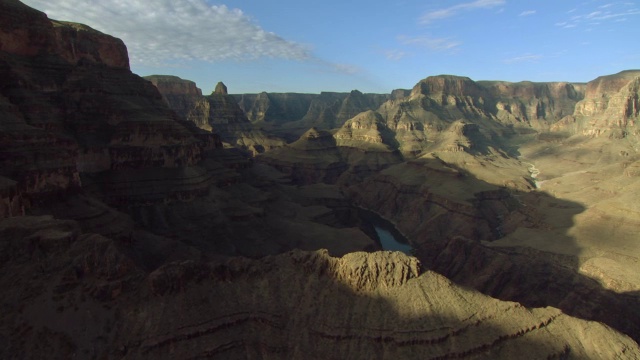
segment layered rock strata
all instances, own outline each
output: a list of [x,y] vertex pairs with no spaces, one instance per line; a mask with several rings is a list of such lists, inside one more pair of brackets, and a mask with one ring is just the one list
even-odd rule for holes
[[[2,16],[0,39],[0,72],[4,81],[0,91],[0,107],[4,113],[1,127],[2,176],[15,181],[16,185],[3,200],[11,211],[3,210],[3,216],[13,214],[34,204],[42,204],[81,191],[82,179],[95,176],[110,178],[110,172],[118,172],[172,169],[195,166],[202,161],[205,152],[221,147],[219,139],[198,129],[190,123],[182,120],[164,104],[155,87],[130,72],[126,48],[122,41],[79,24],[51,21],[43,14],[16,1],[4,1],[0,4]],[[100,193],[108,202],[115,194],[108,194],[108,181]]]
[[202,92],[193,81],[184,80],[174,76],[167,76],[156,75],[152,76],[147,76],[144,78],[156,86],[171,109],[177,112],[179,116],[196,124],[199,128],[211,131],[212,129],[209,123],[210,103],[202,96]]
[[637,126],[640,118],[640,102],[639,98],[640,84],[640,70],[629,70],[612,75],[602,76],[588,83],[586,87],[585,99],[576,104],[574,114],[568,116],[555,126],[553,130],[566,132],[594,137],[603,136],[615,139],[620,139],[630,136],[637,140],[640,131]]
[[233,96],[228,95],[226,85],[221,82],[217,84],[215,90],[209,96],[203,96],[200,89],[191,81],[172,76],[154,76],[144,77],[156,86],[171,109],[175,111],[183,118],[196,124],[199,128],[213,132],[220,136],[222,140],[242,149],[247,150],[254,155],[284,145],[284,141],[276,137],[267,134],[250,123]]
[[436,273],[424,270],[416,259],[397,252],[352,253],[339,258],[329,257],[326,252],[292,252],[256,260],[237,258],[201,262],[196,260],[169,262],[152,270],[142,268],[125,247],[107,238],[81,232],[75,223],[44,217],[19,217],[0,222],[3,244],[1,281],[4,286],[0,331],[3,341],[0,356],[10,359],[17,354],[26,359],[46,357],[149,358],[242,358],[246,357],[291,358],[511,358],[516,357],[581,359],[590,358],[632,358],[640,356],[640,347],[630,339],[600,324],[572,318],[553,308],[528,309],[517,303],[502,302],[458,286]]

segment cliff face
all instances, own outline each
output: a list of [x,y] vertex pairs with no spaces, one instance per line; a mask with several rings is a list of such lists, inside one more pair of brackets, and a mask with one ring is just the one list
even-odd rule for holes
[[573,115],[564,119],[555,129],[561,131],[567,131],[595,137],[602,136],[613,138],[624,138],[628,136],[636,138],[640,133],[638,122],[640,115],[639,91],[640,87],[640,70],[629,70],[612,75],[602,76],[588,83],[584,100],[577,103]]
[[[256,121],[266,128],[297,132],[312,122],[340,129],[307,128],[296,141],[251,160],[238,151],[223,149],[219,137],[201,129],[166,106],[169,96],[176,96],[172,106],[186,110],[193,106],[184,99],[205,100],[210,110],[199,113],[240,145],[261,136],[221,83],[212,95],[203,97],[193,83],[175,79],[154,85],[132,74],[119,58],[119,42],[79,25],[53,22],[13,0],[0,0],[3,48],[0,52],[0,210],[6,219],[0,220],[0,282],[4,295],[0,307],[0,358],[36,358],[49,357],[143,358],[154,357],[393,358],[516,357],[599,358],[639,357],[637,343],[605,326],[571,318],[553,308],[528,309],[461,288],[421,266],[439,271],[467,286],[530,306],[550,306],[586,319],[604,322],[636,338],[640,337],[638,303],[636,202],[638,157],[631,142],[610,142],[595,150],[592,142],[577,137],[512,149],[500,141],[503,135],[514,135],[512,124],[498,117],[496,97],[518,102],[538,98],[551,109],[551,97],[568,97],[567,103],[534,116],[548,122],[581,96],[577,86],[566,84],[481,84],[462,77],[442,76],[423,79],[410,93],[401,90],[385,95],[323,93],[301,101],[264,95],[256,111],[277,116]],[[417,258],[386,252],[356,253],[381,249],[359,220],[353,205],[366,207],[393,221],[413,245]],[[588,94],[608,99],[607,108],[589,109],[592,119],[624,106],[623,116],[637,116],[637,82],[602,81]],[[551,192],[534,191],[534,172],[544,177]],[[527,107],[524,127],[537,128]],[[535,159],[536,165],[513,158],[523,153]],[[84,39],[78,51],[68,37]],[[377,109],[355,112],[385,100]],[[571,172],[555,179],[553,171]]]
[[551,126],[564,117],[573,113],[577,102],[584,98],[585,90],[585,84],[574,84],[562,82],[541,83],[523,82],[516,83],[498,82],[479,82],[491,95],[490,109],[499,121],[519,127],[529,124],[535,130],[548,131]]
[[255,357],[281,359],[300,358],[322,359],[331,358],[452,358],[456,357],[509,358],[528,356],[536,358],[632,358],[640,356],[640,348],[631,340],[602,325],[572,318],[553,308],[528,309],[517,303],[503,302],[457,286],[439,274],[424,270],[416,259],[397,252],[352,253],[340,258],[330,257],[325,251],[313,252],[295,251],[258,260],[239,258],[204,261],[172,261],[151,270],[145,270],[127,250],[111,239],[81,231],[75,223],[43,217],[22,217],[0,221],[0,234],[5,245],[0,260],[4,270],[0,282],[11,285],[4,288],[0,327],[5,343],[0,349],[0,357],[33,359],[48,357],[64,358],[79,354],[101,358],[236,358]]
[[184,80],[174,76],[168,76],[157,75],[144,77],[159,89],[158,90],[171,109],[173,109],[180,116],[187,120],[192,122],[202,129],[211,131],[211,126],[209,123],[210,103],[203,98],[201,90],[197,88],[195,83],[188,80]]
[[[258,157],[257,161],[278,168],[297,183],[323,182],[337,185],[356,203],[389,219],[410,239],[418,257],[428,266],[460,282],[502,299],[518,301],[531,306],[551,305],[577,316],[603,322],[637,338],[640,315],[636,309],[638,279],[636,275],[638,252],[636,245],[638,224],[634,217],[637,205],[629,195],[638,192],[637,170],[638,155],[636,142],[586,138],[579,132],[573,137],[548,135],[564,123],[557,119],[582,98],[580,86],[565,83],[517,84],[493,83],[481,86],[465,78],[444,76],[420,81],[410,96],[385,102],[377,111],[363,112],[350,119],[338,130],[307,133],[288,146]],[[547,103],[539,113],[526,115],[535,122],[522,121],[520,138],[513,124],[501,121],[493,111],[498,94],[504,101]],[[599,94],[602,98],[615,99],[615,111],[634,111],[634,80]],[[584,120],[598,121],[600,115],[591,115]],[[624,258],[617,253],[621,247],[627,249]],[[541,136],[530,136],[537,126]],[[513,143],[501,142],[506,136]],[[544,183],[541,191],[533,190]]]
[[1,128],[2,176],[16,181],[8,197],[3,199],[3,217],[22,211],[34,202],[47,201],[80,189],[82,178],[94,174],[126,169],[161,168],[172,168],[196,165],[201,161],[203,152],[220,145],[215,136],[202,133],[191,125],[182,121],[164,105],[156,88],[129,71],[126,48],[122,41],[96,31],[83,25],[51,21],[43,14],[27,7],[16,1],[2,1],[0,5],[1,21],[0,46],[0,75],[4,79],[0,91],[0,101],[3,117]]
[[233,96],[228,95],[226,85],[220,82],[212,94],[203,97],[200,89],[196,87],[194,82],[173,76],[156,76],[145,77],[155,85],[171,109],[177,112],[180,117],[194,123],[198,128],[216,133],[222,140],[240,148],[248,151],[254,155],[284,145],[284,141],[274,136],[268,135],[250,123]]
[[265,122],[282,123],[296,121],[302,118],[306,112],[314,96],[310,94],[269,93],[263,92],[258,94],[235,95],[241,109],[244,111],[251,122]]
[[[282,125],[286,123],[295,123],[297,127],[307,129],[312,126],[328,129],[342,126],[346,121],[361,112],[377,109],[383,102],[389,99],[391,95],[375,94],[364,94],[356,90],[349,93],[336,93],[324,92],[320,94],[274,93],[268,93],[235,95],[241,107],[251,122],[264,122]],[[292,134],[299,135],[304,131],[297,133],[293,130]]]
[[114,68],[129,69],[129,64],[126,46],[121,40],[99,32],[84,25],[49,20],[45,14],[30,8],[17,0],[7,0],[2,3],[2,9],[0,31],[0,51],[26,57],[54,55],[63,59],[66,63],[75,64],[85,61],[96,64],[102,64]]
[[559,120],[574,112],[575,104],[584,97],[585,86],[581,84],[557,83],[536,83],[526,82],[516,83],[483,81],[475,82],[468,78],[448,75],[427,77],[417,83],[411,91],[397,90],[390,95],[374,94],[364,94],[355,90],[349,94],[331,93],[322,93],[318,95],[298,94],[280,94],[236,95],[240,105],[250,120],[271,123],[271,130],[280,132],[292,140],[312,126],[322,129],[332,129],[339,128],[351,121],[341,132],[340,137],[344,140],[357,115],[373,111],[384,119],[383,126],[393,140],[392,147],[407,155],[424,153],[434,150],[434,145],[446,140],[441,135],[451,129],[451,124],[462,119],[479,125],[480,133],[497,143],[501,137],[518,132],[546,132]]

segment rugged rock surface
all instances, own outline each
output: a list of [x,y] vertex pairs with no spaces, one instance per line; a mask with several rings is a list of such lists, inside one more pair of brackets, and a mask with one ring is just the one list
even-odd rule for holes
[[[579,84],[482,83],[455,76],[436,76],[420,81],[411,92],[399,90],[387,95],[325,93],[301,98],[264,94],[255,108],[257,114],[276,116],[256,121],[263,129],[297,137],[292,143],[251,160],[238,150],[223,148],[218,138],[166,107],[167,95],[201,97],[194,84],[175,79],[157,87],[130,73],[121,42],[80,25],[55,22],[15,1],[0,0],[1,33],[0,84],[0,211],[5,220],[0,223],[0,284],[7,294],[0,303],[0,357],[232,357],[425,357],[495,357],[637,358],[638,344],[605,326],[573,319],[552,308],[531,310],[461,289],[434,273],[421,271],[415,258],[386,253],[353,253],[380,249],[356,214],[353,201],[390,219],[407,236],[423,266],[503,300],[514,300],[531,307],[551,306],[584,319],[601,321],[639,340],[637,214],[639,159],[633,128],[637,115],[637,80],[631,72],[594,81],[570,118],[557,122],[582,95]],[[258,131],[220,83],[213,95],[204,97],[209,106],[208,118],[226,131]],[[616,136],[584,137],[587,120]],[[327,247],[328,253],[288,252],[293,249],[314,250]]]
[[2,5],[0,32],[0,51],[6,52],[25,57],[46,57],[46,55],[55,55],[67,63],[74,64],[86,63],[101,64],[114,68],[129,69],[129,61],[126,47],[121,40],[99,32],[85,25],[58,21],[50,21],[45,14],[37,11],[23,4],[17,0],[5,0]]
[[171,109],[177,112],[179,116],[196,124],[199,128],[213,132],[220,136],[222,140],[242,149],[250,151],[253,155],[284,145],[284,141],[274,136],[268,135],[251,124],[232,96],[228,95],[226,85],[219,81],[215,89],[209,96],[203,96],[200,89],[196,87],[194,82],[173,76],[165,76],[155,75],[144,78],[150,81],[156,86]]
[[226,95],[228,95],[228,90],[225,84],[221,82],[218,82],[213,92],[213,94]]
[[174,76],[155,75],[143,77],[156,86],[171,109],[183,118],[196,124],[199,128],[211,131],[212,129],[209,122],[210,104],[202,95],[201,91],[194,82],[188,80],[184,80]]
[[[372,210],[393,221],[414,246],[417,256],[428,266],[461,283],[502,299],[519,301],[530,306],[552,305],[576,316],[604,322],[637,338],[640,334],[637,289],[637,234],[640,229],[632,214],[638,213],[634,195],[638,193],[636,177],[637,143],[627,136],[624,141],[592,140],[541,131],[539,135],[509,133],[512,124],[500,123],[492,112],[479,101],[489,91],[467,79],[455,77],[435,77],[419,83],[409,97],[387,102],[376,111],[364,112],[351,119],[330,137],[330,132],[302,137],[292,145],[261,157],[257,160],[277,167],[300,183],[316,182],[335,183],[362,207]],[[520,84],[513,86],[526,94],[518,102],[532,96],[540,98],[559,92],[554,112],[539,113],[539,125],[548,128],[563,123],[555,122],[581,94],[570,94],[580,86],[559,83],[542,85]],[[413,145],[418,151],[416,160],[377,162],[385,151],[399,149],[406,153]],[[615,107],[617,112],[624,111],[632,101]],[[362,151],[362,157],[352,158],[353,148]],[[510,135],[510,141],[498,141],[499,134]],[[378,164],[370,167],[354,165],[355,158],[362,164]],[[383,141],[385,132],[395,141]],[[548,192],[531,191],[540,186]],[[401,127],[407,138],[399,137]],[[519,153],[523,159],[512,158]]]
[[4,1],[0,4],[2,13],[1,32],[0,72],[3,82],[0,92],[0,105],[3,111],[0,151],[3,155],[1,175],[17,183],[3,200],[12,211],[3,210],[3,216],[16,212],[15,208],[26,209],[36,203],[49,202],[79,190],[82,176],[103,172],[136,168],[173,168],[194,165],[200,161],[204,152],[220,145],[214,136],[201,133],[189,123],[183,122],[163,104],[160,95],[153,86],[129,71],[126,48],[120,40],[98,32],[83,25],[50,21],[46,16],[15,1]]
[[[381,94],[364,94],[359,91],[355,90],[350,93],[342,93],[324,92],[320,94],[268,93],[235,95],[241,107],[251,121],[262,124],[269,125],[272,131],[277,131],[287,138],[295,138],[311,127],[316,127],[322,129],[332,129],[342,126],[347,120],[361,112],[376,109],[392,96]],[[397,96],[401,96],[400,91]]]
[[246,113],[249,121],[254,122],[281,123],[300,120],[305,115],[308,108],[315,95],[307,94],[270,93],[263,92],[258,94],[244,94],[235,96],[241,109]]
[[572,116],[568,116],[552,130],[565,131],[570,133],[596,137],[601,135],[612,138],[619,139],[631,136],[637,139],[640,134],[638,127],[638,122],[640,118],[640,102],[639,98],[640,86],[640,70],[629,70],[612,75],[602,76],[592,81],[587,84],[585,99],[576,104],[575,111]]
[[[1,213],[3,217],[26,214],[55,214],[59,217],[77,220],[85,230],[139,244],[172,243],[179,248],[191,249],[178,252],[187,254],[197,252],[252,256],[261,256],[297,248],[309,249],[328,248],[334,254],[340,255],[350,251],[379,248],[376,243],[359,230],[357,221],[321,206],[304,206],[290,199],[288,188],[277,189],[277,181],[264,178],[247,169],[251,163],[248,158],[223,149],[218,136],[197,128],[169,109],[155,86],[133,74],[126,68],[91,61],[71,62],[53,52],[29,56],[2,51],[0,57],[3,82],[0,92],[0,108],[3,112],[0,132],[1,171]],[[175,78],[153,77],[154,81],[173,99],[199,96],[199,90],[192,83]],[[215,107],[208,114],[220,114],[219,120],[231,109],[233,119],[243,115],[232,96],[213,94],[219,102],[229,101],[230,107],[205,99]],[[21,16],[27,7],[7,1],[0,3],[2,16],[11,17],[15,10]],[[3,41],[9,43],[26,31],[40,31],[26,26],[34,23],[26,20],[20,24],[27,30],[5,31]],[[294,239],[303,227],[309,228],[309,236],[303,240]],[[37,20],[50,21],[40,13],[32,11]],[[350,244],[339,240],[346,236],[356,240]],[[87,28],[69,23],[70,28]],[[325,224],[333,216],[335,221]]]
[[541,83],[525,82],[514,83],[495,81],[481,81],[477,83],[487,89],[491,97],[488,106],[497,119],[506,124],[512,125],[519,131],[529,130],[548,131],[550,127],[564,117],[573,113],[577,102],[584,98],[585,90],[585,84],[558,82]]
[[43,357],[150,358],[234,358],[255,357],[284,359],[297,358],[507,358],[632,358],[640,356],[640,348],[631,340],[600,324],[572,318],[553,308],[528,309],[516,303],[503,302],[457,286],[434,272],[424,271],[416,259],[397,252],[353,253],[334,259],[325,252],[292,252],[256,260],[237,258],[208,261],[175,261],[147,270],[132,256],[129,248],[99,235],[83,233],[74,222],[57,220],[47,217],[20,217],[0,221],[3,250],[1,260],[4,295],[1,302],[0,357],[34,359]]

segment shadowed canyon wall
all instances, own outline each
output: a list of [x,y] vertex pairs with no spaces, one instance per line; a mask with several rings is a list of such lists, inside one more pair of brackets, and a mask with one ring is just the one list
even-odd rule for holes
[[[5,358],[370,358],[640,358],[637,281],[623,268],[637,258],[633,242],[633,195],[638,193],[634,128],[637,118],[637,71],[599,78],[590,84],[475,82],[465,77],[437,76],[420,80],[412,90],[396,90],[387,95],[352,93],[231,95],[221,82],[211,95],[203,95],[193,82],[163,75],[142,79],[130,71],[123,42],[82,25],[54,21],[15,0],[0,0],[0,197],[0,283],[4,295],[0,303],[0,357]],[[381,250],[360,217],[356,206],[371,210],[393,222],[415,249],[415,257]],[[615,239],[585,237],[605,230],[586,227],[604,214],[615,222]],[[579,178],[592,184],[585,193],[575,190],[585,184]],[[504,300],[493,299],[472,288]]]

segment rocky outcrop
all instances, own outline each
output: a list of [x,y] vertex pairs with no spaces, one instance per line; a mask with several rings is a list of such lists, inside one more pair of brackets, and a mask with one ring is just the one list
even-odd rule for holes
[[548,131],[550,127],[564,117],[573,114],[576,103],[584,98],[585,90],[585,84],[558,82],[535,83],[526,81],[514,83],[495,81],[481,81],[477,83],[488,90],[491,97],[487,106],[499,121],[512,125],[520,131],[531,129],[539,131]]
[[179,77],[162,75],[145,76],[144,78],[156,86],[171,109],[173,109],[181,117],[196,124],[199,128],[210,131],[213,130],[209,122],[210,104],[202,95],[201,91],[194,82],[187,80],[180,79]]
[[[44,217],[23,217],[0,222],[3,248],[0,258],[3,270],[0,280],[4,290],[0,330],[5,346],[0,348],[0,357],[33,359],[44,357],[67,358],[74,354],[102,358],[233,358],[256,357],[283,358],[449,358],[458,357],[499,358],[529,357],[542,358],[632,358],[640,356],[638,345],[628,338],[600,324],[572,318],[553,308],[528,309],[517,303],[503,302],[460,287],[438,274],[424,270],[416,259],[397,252],[352,253],[339,258],[330,257],[325,251],[313,252],[296,251],[256,260],[242,258],[220,259],[207,262],[196,260],[173,261],[146,271],[127,250],[108,238],[81,232],[75,223]],[[180,316],[175,316],[175,309],[180,309]]]
[[[175,168],[195,165],[201,162],[205,152],[222,146],[214,135],[205,133],[180,118],[164,104],[156,88],[129,71],[126,49],[122,41],[95,31],[83,25],[51,21],[43,14],[16,1],[2,1],[0,7],[3,19],[1,29],[0,74],[4,80],[0,92],[0,109],[3,115],[0,130],[2,161],[1,175],[16,182],[2,198],[8,209],[2,212],[4,216],[20,213],[34,204],[42,205],[80,191],[83,179],[96,174],[107,179],[111,171]],[[99,195],[111,198],[106,192],[100,191]]]
[[228,91],[226,86],[224,83],[220,82],[218,82],[213,92],[213,94],[226,95],[228,95]]
[[365,112],[360,113],[345,123],[335,135],[336,143],[339,146],[343,146],[347,147],[351,146],[361,149],[378,149],[390,151],[395,150],[396,146],[395,142],[394,135],[386,126],[385,121],[379,113],[370,110]]
[[380,170],[388,166],[402,161],[401,154],[388,144],[394,140],[374,112],[370,112],[371,117],[364,115],[361,122],[351,122],[335,134],[328,131],[312,128],[306,132],[297,140],[283,147],[264,154],[256,158],[257,162],[267,164],[274,167],[291,178],[295,184],[311,184],[319,182],[331,184],[345,181],[349,182],[351,177],[361,177]]
[[219,81],[215,89],[209,96],[203,96],[200,89],[196,87],[195,83],[188,80],[184,80],[174,76],[154,75],[145,78],[156,86],[171,109],[176,111],[178,115],[202,129],[213,132],[220,136],[222,140],[249,152],[254,155],[284,145],[284,141],[274,136],[269,135],[253,126],[238,105],[233,96],[228,95],[226,85]]
[[623,138],[630,136],[636,138],[640,133],[638,126],[640,115],[639,91],[640,87],[640,70],[628,70],[617,74],[600,77],[588,83],[584,100],[577,103],[573,115],[567,117],[553,128],[557,131],[565,131],[593,137],[604,136],[612,138]]
[[[499,186],[483,181],[451,162],[446,163],[439,159],[422,159],[392,166],[348,188],[346,193],[361,206],[374,211],[394,222],[398,229],[410,240],[416,255],[428,268],[443,274],[457,282],[504,300],[517,301],[528,306],[554,306],[573,316],[605,323],[635,338],[639,337],[640,329],[637,325],[640,315],[635,304],[638,300],[637,293],[632,291],[633,275],[627,275],[618,268],[624,264],[634,268],[636,252],[629,250],[628,258],[622,259],[604,255],[634,242],[635,236],[630,236],[637,227],[635,220],[625,219],[617,212],[624,202],[615,200],[616,227],[606,232],[617,234],[615,240],[606,237],[597,222],[602,220],[591,215],[586,225],[575,226],[576,219],[595,212],[601,205],[592,202],[589,209],[580,203],[538,192],[531,192],[524,186],[517,190],[517,177],[511,175],[512,183]],[[583,235],[585,231],[598,232],[591,240]],[[482,165],[500,171],[489,162]],[[592,245],[593,241],[613,244]],[[505,173],[494,178],[506,180]],[[585,189],[592,197],[594,189]],[[624,207],[635,210],[635,204]],[[618,178],[614,184],[622,183]],[[559,161],[554,156],[551,161]]]
[[285,93],[271,93],[264,92],[257,94],[251,94],[235,95],[241,108],[251,122],[263,122],[279,124],[299,120],[303,118],[312,100],[317,95],[307,94]]
[[[290,123],[285,126],[292,135],[298,136],[307,129],[313,126],[323,129],[330,129],[342,126],[345,121],[361,112],[376,109],[384,102],[389,99],[391,95],[379,94],[364,94],[356,89],[350,93],[341,93],[323,92],[319,94],[279,93],[268,93],[235,95],[241,107],[251,122],[264,122],[282,125]],[[304,129],[297,133],[294,129]]]
[[24,57],[43,57],[47,55],[55,55],[64,61],[75,65],[84,62],[102,64],[114,68],[129,69],[129,61],[126,47],[121,40],[95,30],[85,25],[49,20],[46,15],[27,6],[16,0],[7,0],[2,2],[2,11],[0,17],[0,51]]
[[376,109],[383,103],[388,100],[390,96],[385,94],[364,94],[357,90],[352,90],[342,103],[336,117],[333,127],[340,127],[347,121],[360,113]]

